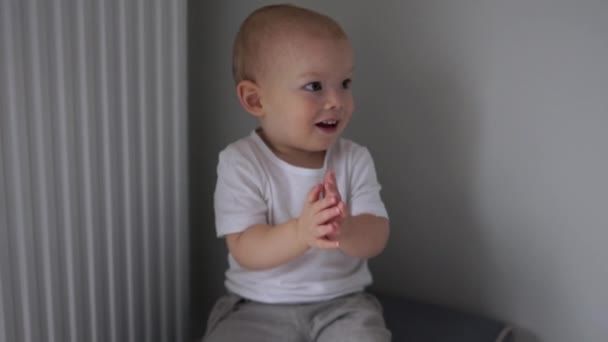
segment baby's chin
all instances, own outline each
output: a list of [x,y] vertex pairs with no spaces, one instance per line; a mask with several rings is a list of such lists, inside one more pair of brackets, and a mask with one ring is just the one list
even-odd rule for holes
[[328,150],[337,140],[339,136],[337,136],[330,140],[322,142],[324,143],[315,144],[314,146],[310,146],[306,149],[307,151],[312,153],[317,152],[324,152]]

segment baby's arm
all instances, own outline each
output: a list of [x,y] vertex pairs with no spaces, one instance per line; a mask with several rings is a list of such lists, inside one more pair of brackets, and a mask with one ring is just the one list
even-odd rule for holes
[[311,247],[328,249],[338,247],[338,242],[330,241],[324,237],[336,228],[327,222],[340,215],[339,211],[335,206],[337,200],[333,197],[327,197],[319,199],[323,186],[317,185],[309,193],[300,217],[292,219],[287,222],[273,226],[264,224],[255,225],[239,233],[230,234],[226,236],[228,248],[231,254],[242,267],[252,269],[267,269],[281,265],[301,255]]
[[341,248],[345,253],[354,257],[365,258],[370,258],[381,253],[386,245],[389,234],[389,222],[386,218],[368,214],[363,214],[354,216],[350,216],[345,204],[341,199],[337,186],[334,172],[330,170],[324,179],[324,187],[325,193],[331,196],[336,197],[340,200],[339,207],[342,215],[333,221],[338,225],[338,229],[335,234],[329,234],[330,240],[338,240]]
[[352,216],[342,220],[341,227],[341,233],[339,238],[340,248],[347,254],[354,257],[363,258],[370,258],[380,254],[385,247],[389,236],[389,222],[386,218],[368,214],[362,214],[360,215]]

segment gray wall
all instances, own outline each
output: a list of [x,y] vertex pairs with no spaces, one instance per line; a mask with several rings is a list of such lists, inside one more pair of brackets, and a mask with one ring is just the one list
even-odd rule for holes
[[[338,18],[350,35],[356,49],[357,65],[354,87],[357,109],[346,135],[370,147],[375,157],[385,200],[392,217],[392,235],[385,253],[372,261],[376,289],[454,306],[511,322],[517,329],[517,341],[569,342],[576,341],[602,342],[608,340],[608,254],[605,247],[608,242],[608,42],[608,2],[551,0],[519,1],[318,1],[294,1]],[[226,144],[248,133],[256,123],[238,107],[230,75],[231,42],[241,20],[253,9],[268,1],[225,1],[218,5],[190,4],[190,56],[193,238],[193,284],[195,325],[201,325],[214,298],[222,292],[222,273],[226,266],[223,242],[214,238],[211,197],[218,151]]]
[[187,341],[189,311],[187,252],[188,224],[187,210],[186,67],[186,2],[169,0],[146,1],[0,0],[0,342],[26,342]]

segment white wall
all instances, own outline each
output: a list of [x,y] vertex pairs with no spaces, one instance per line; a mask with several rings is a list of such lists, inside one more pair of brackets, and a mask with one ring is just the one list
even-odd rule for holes
[[[529,1],[416,1],[294,1],[338,18],[352,38],[356,51],[355,98],[357,109],[347,135],[370,147],[375,157],[385,199],[392,218],[392,237],[385,253],[371,262],[377,289],[455,306],[510,322],[517,327],[517,341],[569,342],[576,341],[608,341],[608,252],[604,252],[608,236],[608,1]],[[255,124],[237,105],[230,76],[231,41],[242,18],[265,1],[226,1],[219,5],[191,5],[191,106],[193,110],[192,137],[193,219],[201,228],[193,234],[194,271],[195,319],[203,319],[214,296],[221,292],[225,248],[214,237],[210,197],[214,181],[217,152],[227,143],[247,133]]]

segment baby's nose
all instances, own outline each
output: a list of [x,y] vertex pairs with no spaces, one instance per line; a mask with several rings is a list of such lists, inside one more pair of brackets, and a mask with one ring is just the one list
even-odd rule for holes
[[344,104],[344,100],[343,96],[340,91],[332,90],[328,90],[326,94],[325,104],[324,108],[327,110],[334,109],[340,109],[342,108]]

